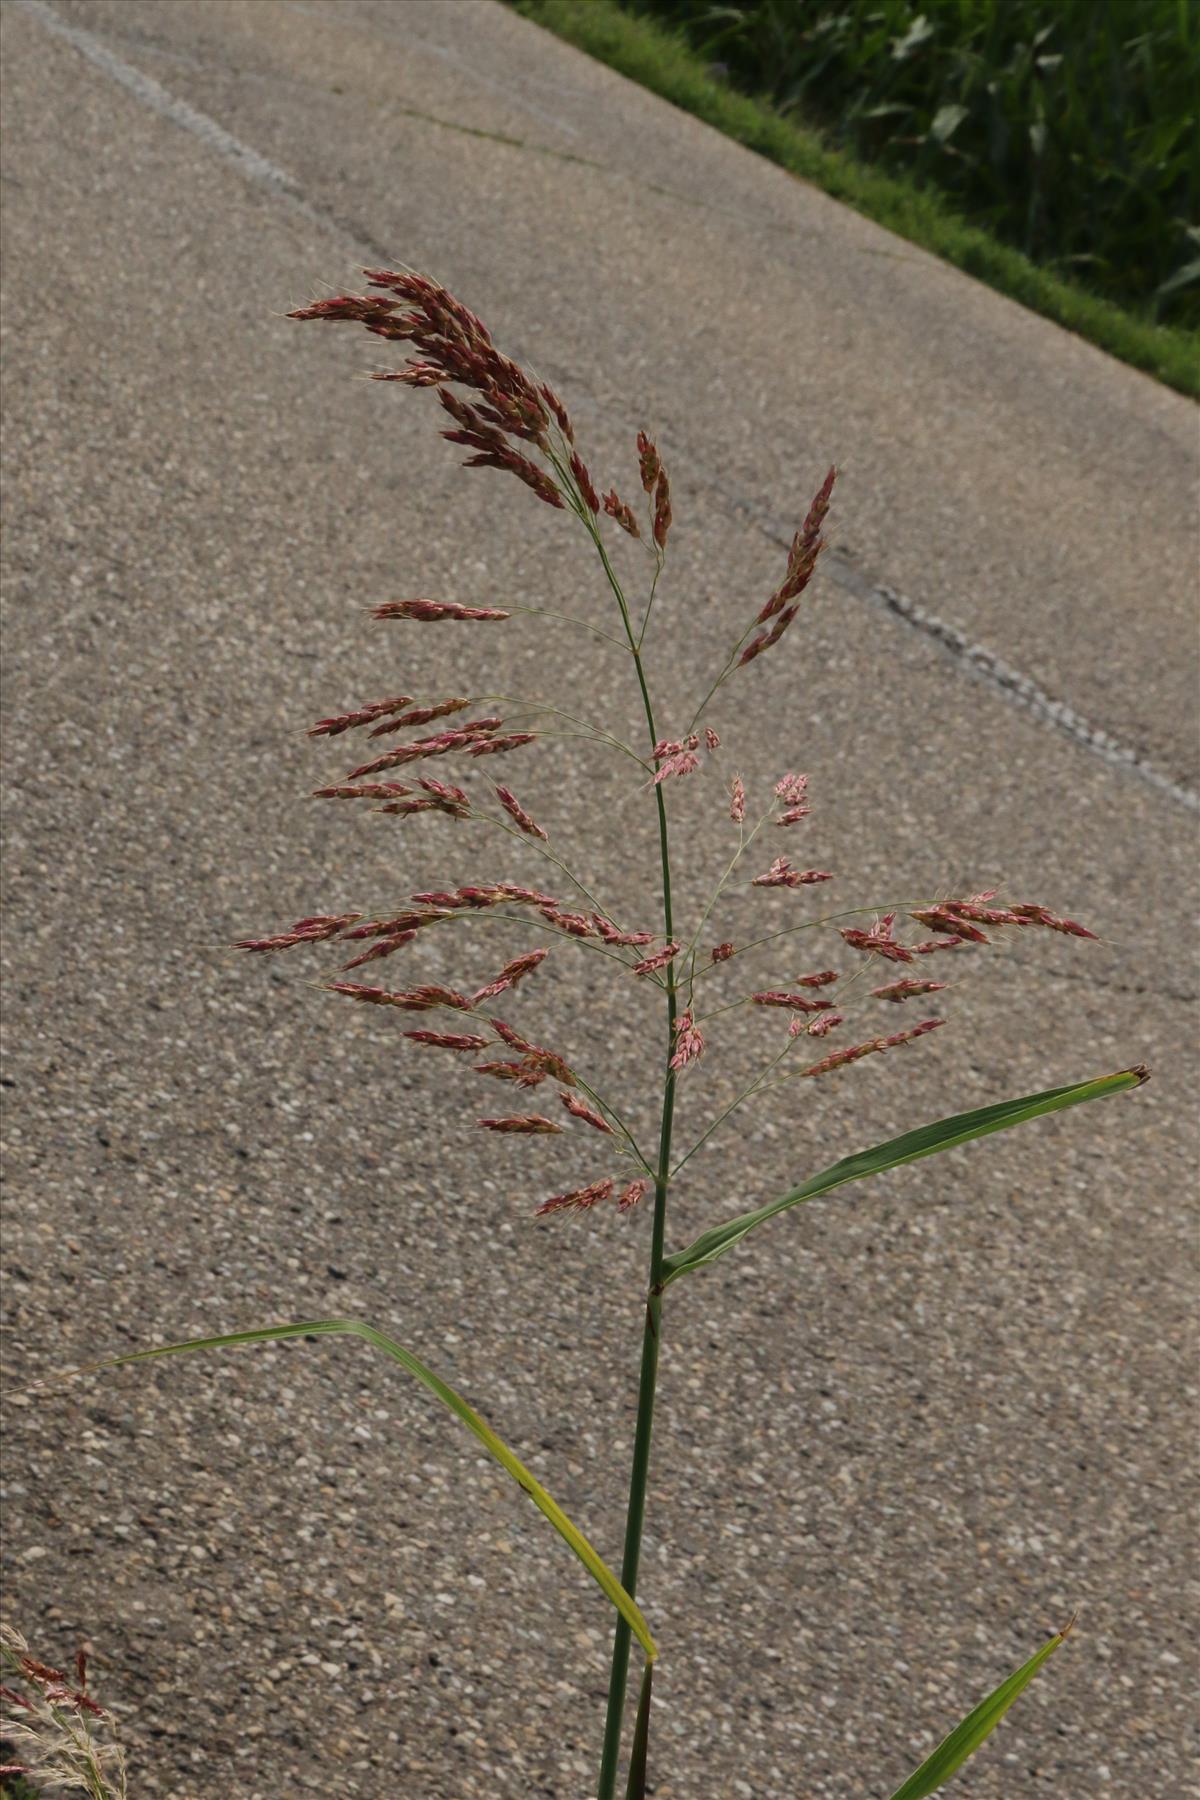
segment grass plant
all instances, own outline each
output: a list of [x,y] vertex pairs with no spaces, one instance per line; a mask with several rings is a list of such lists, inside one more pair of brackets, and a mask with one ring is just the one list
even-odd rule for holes
[[[596,1794],[616,1800],[627,1731],[630,1648],[637,1642],[643,1661],[622,1790],[632,1800],[646,1793],[652,1757],[652,1679],[660,1644],[638,1600],[659,1365],[676,1307],[705,1305],[703,1270],[761,1228],[779,1232],[783,1215],[838,1188],[1052,1113],[1138,1087],[1147,1071],[1137,1066],[955,1114],[864,1149],[694,1238],[684,1227],[699,1146],[766,1096],[775,1108],[816,1081],[862,1082],[874,1056],[911,1055],[946,1023],[939,1001],[1000,936],[1093,938],[1091,930],[1046,905],[983,893],[824,909],[812,895],[834,877],[802,854],[814,802],[808,774],[774,770],[770,782],[724,768],[717,713],[746,710],[761,657],[786,655],[819,569],[838,471],[821,479],[771,593],[728,619],[729,650],[688,719],[663,733],[654,670],[683,625],[663,591],[673,519],[670,476],[654,439],[640,431],[622,491],[595,482],[562,398],[501,351],[480,319],[436,281],[405,270],[366,270],[367,291],[318,301],[292,317],[355,326],[412,353],[374,378],[431,394],[442,410],[443,437],[467,451],[467,465],[507,472],[579,534],[595,562],[601,603],[550,617],[491,597],[376,599],[372,613],[386,633],[523,631],[522,613],[538,613],[537,629],[597,631],[619,647],[641,722],[641,742],[625,742],[614,719],[564,709],[537,695],[505,700],[459,692],[391,693],[317,720],[309,734],[327,747],[354,733],[361,750],[317,795],[474,842],[507,834],[538,859],[550,891],[496,868],[477,881],[395,897],[356,896],[346,911],[309,916],[238,946],[251,956],[333,957],[322,984],[338,1004],[373,1008],[400,1052],[427,1059],[435,1080],[457,1064],[484,1132],[538,1141],[564,1136],[577,1174],[533,1209],[548,1231],[610,1207],[646,1239],[638,1404],[619,1572],[612,1568],[472,1405],[407,1348],[375,1326],[341,1318],[267,1324],[137,1352],[127,1360],[350,1332],[425,1385],[523,1489],[572,1550],[613,1609],[613,1643]],[[652,809],[660,917],[631,919],[629,895],[594,893],[557,837],[518,797],[511,774],[564,729],[628,773],[629,803]],[[605,1011],[594,1002],[573,1043],[546,1045],[535,1028],[539,969],[549,957],[585,956],[610,978],[609,1011],[648,989],[660,1014],[639,1090],[657,1095],[655,1141],[629,1125],[632,1108],[604,1066]],[[703,1058],[722,1055],[723,1019],[736,1008],[760,1019],[770,1048],[689,1145],[676,1140],[676,1096]],[[672,802],[684,785],[708,791],[729,838],[706,904],[685,918],[672,897]],[[978,1746],[1067,1634],[1060,1628],[971,1713],[896,1791],[896,1800],[932,1794]],[[391,971],[421,962],[425,945],[448,937],[465,973],[456,986]],[[502,924],[524,943],[502,967],[484,924]],[[763,957],[804,954],[804,971],[765,979]],[[632,558],[641,562],[637,589],[617,572]],[[787,922],[762,913],[768,894]]]

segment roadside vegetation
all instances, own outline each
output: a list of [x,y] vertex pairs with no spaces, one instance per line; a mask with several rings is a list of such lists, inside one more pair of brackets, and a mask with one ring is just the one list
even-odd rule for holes
[[725,133],[1020,302],[1186,393],[1200,394],[1200,10],[1181,0],[836,0],[752,0],[740,6],[671,0],[512,0],[519,11]]

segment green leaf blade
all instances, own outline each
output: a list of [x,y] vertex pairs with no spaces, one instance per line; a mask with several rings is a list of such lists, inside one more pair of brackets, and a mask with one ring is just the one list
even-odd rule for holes
[[1142,1065],[1116,1073],[958,1114],[906,1133],[845,1158],[774,1201],[705,1232],[684,1249],[665,1258],[663,1286],[715,1260],[758,1225],[793,1206],[848,1183],[957,1146],[1038,1117],[1141,1085],[1150,1075]]
[[973,1709],[892,1796],[890,1800],[925,1800],[944,1784],[979,1747],[995,1728],[1014,1701],[1069,1634],[1074,1624],[1073,1619],[1066,1627],[1049,1640],[1024,1664]]
[[402,1345],[367,1323],[348,1319],[329,1319],[260,1327],[145,1349],[72,1371],[77,1374],[165,1356],[300,1337],[345,1334],[356,1336],[386,1354],[435,1395],[476,1437],[527,1494],[560,1535],[630,1627],[652,1664],[658,1649],[639,1608],[594,1548],[527,1468],[459,1394]]

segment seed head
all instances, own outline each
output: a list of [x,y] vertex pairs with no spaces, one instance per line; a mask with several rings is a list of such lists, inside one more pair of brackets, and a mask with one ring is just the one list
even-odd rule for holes
[[653,531],[654,541],[660,552],[664,550],[673,515],[671,506],[669,482],[665,469],[660,468],[655,489]]
[[893,912],[880,919],[867,932],[854,928],[839,928],[840,935],[849,946],[867,953],[878,954],[886,960],[909,962],[913,953],[909,948],[894,941],[891,935],[896,916]]
[[617,524],[629,535],[635,538],[640,538],[641,534],[637,519],[629,505],[620,499],[614,488],[603,497],[602,503],[605,513],[616,520]]
[[560,1090],[559,1098],[567,1111],[599,1131],[612,1135],[614,1130],[601,1115],[575,1094],[567,1090]]
[[579,938],[590,938],[593,934],[592,925],[587,917],[582,914],[544,906],[539,909],[543,918],[552,925],[570,935]]
[[319,943],[338,935],[357,922],[363,916],[357,912],[341,915],[317,915],[297,921],[286,932],[262,939],[237,941],[234,947],[256,952],[268,952],[284,950],[303,943]]
[[421,725],[463,710],[471,704],[470,697],[453,697],[442,702],[427,706],[414,708],[385,719],[368,733],[369,737],[374,738],[403,728]]
[[809,1036],[816,1037],[823,1036],[844,1022],[844,1016],[835,1012],[823,1014],[810,1020],[806,1024],[803,1018],[797,1018],[789,1028],[790,1034],[802,1030]]
[[735,776],[732,783],[731,790],[730,816],[734,823],[743,823],[745,818],[746,799],[744,783],[740,776]]
[[674,1023],[675,1043],[669,1065],[671,1069],[679,1071],[704,1054],[705,1042],[690,1010],[681,1015]]
[[461,1052],[472,1052],[486,1048],[489,1040],[477,1034],[454,1034],[442,1033],[426,1030],[412,1030],[401,1033],[404,1037],[424,1046],[443,1048]]
[[780,1007],[802,1013],[813,1013],[826,1011],[832,1008],[833,1002],[826,1000],[813,1000],[802,994],[780,990],[770,990],[752,994],[751,999],[753,1003],[761,1006]]
[[474,757],[492,754],[506,753],[536,740],[538,733],[511,733],[497,737],[486,737],[471,745],[468,753]]
[[763,887],[785,887],[793,889],[802,885],[807,885],[833,879],[832,873],[814,870],[806,871],[795,871],[786,858],[777,858],[766,873],[752,879],[751,885]]
[[599,936],[607,943],[614,946],[642,947],[653,942],[655,934],[648,932],[622,932],[609,920],[601,915],[592,913],[591,920]]
[[313,791],[313,797],[336,798],[361,798],[379,800],[398,798],[411,795],[415,790],[397,781],[357,785],[347,783],[334,785]]
[[348,962],[342,965],[342,971],[346,972],[371,961],[383,958],[390,955],[410,942],[418,935],[416,929],[410,929],[382,939]]
[[349,713],[320,720],[309,730],[308,735],[333,737],[345,731],[373,721],[384,715],[398,712],[411,704],[412,696],[400,695],[389,699],[368,703],[358,710]]
[[509,619],[512,614],[499,608],[473,607],[454,602],[444,602],[421,598],[385,603],[374,607],[372,617],[380,620],[401,619],[422,622],[438,622],[450,620],[479,621],[495,621]]
[[637,437],[637,446],[639,458],[639,474],[643,489],[648,495],[654,491],[661,471],[661,463],[656,447],[644,431],[639,430]]
[[919,995],[942,990],[948,985],[944,982],[911,978],[903,978],[895,982],[871,990],[872,996],[898,1003]]
[[600,512],[600,500],[593,484],[588,470],[578,452],[572,451],[570,458],[570,467],[584,501],[594,515]]
[[646,1179],[640,1178],[631,1182],[621,1193],[617,1202],[618,1211],[623,1214],[633,1210],[640,1202],[648,1190],[650,1184]]
[[679,951],[680,945],[672,940],[667,946],[635,964],[633,970],[634,975],[642,976],[650,974],[670,963]]
[[525,834],[548,842],[548,834],[532,818],[519,803],[509,788],[503,785],[496,785],[495,790],[497,797],[504,808],[517,825]]
[[566,1210],[584,1211],[611,1198],[615,1183],[610,1177],[579,1189],[552,1196],[535,1209],[535,1217]]
[[985,944],[990,941],[984,933],[964,919],[958,917],[943,905],[911,912],[909,916],[935,932]]
[[475,1065],[475,1072],[484,1073],[499,1079],[511,1082],[520,1087],[531,1089],[547,1079],[545,1072],[527,1067],[522,1063],[507,1061],[493,1061],[480,1065]]
[[559,1133],[563,1128],[553,1121],[536,1114],[529,1114],[494,1118],[485,1118],[478,1121],[480,1126],[491,1131],[502,1133],[543,1134]]
[[480,989],[471,998],[472,1009],[483,1002],[515,987],[518,982],[540,965],[549,952],[545,949],[538,949],[511,960],[493,981]]

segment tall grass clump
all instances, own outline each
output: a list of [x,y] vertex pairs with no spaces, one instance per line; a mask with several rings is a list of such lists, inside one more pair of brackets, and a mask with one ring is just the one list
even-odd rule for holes
[[1042,265],[1150,318],[1192,328],[1200,326],[1200,9],[1186,0],[746,0],[739,5],[698,0],[620,0],[627,9],[663,20],[735,87],[768,100],[778,111],[820,125],[835,146],[942,190],[966,218]]
[[[428,692],[395,691],[340,707],[309,728],[322,747],[353,739],[361,748],[315,790],[324,801],[412,821],[482,858],[486,845],[515,840],[545,874],[533,885],[496,852],[464,880],[401,895],[347,894],[344,909],[307,916],[239,944],[250,955],[333,958],[321,982],[335,1004],[372,1011],[385,1041],[427,1063],[431,1083],[461,1073],[467,1128],[540,1146],[556,1137],[571,1175],[545,1184],[530,1211],[546,1230],[565,1232],[610,1208],[645,1245],[641,1343],[613,1346],[612,1363],[639,1393],[618,1574],[474,1407],[413,1352],[377,1326],[348,1318],[270,1323],[135,1353],[139,1357],[349,1332],[424,1385],[516,1481],[583,1564],[615,1613],[608,1697],[598,1729],[598,1800],[614,1800],[622,1761],[626,1796],[647,1793],[653,1672],[660,1647],[638,1597],[659,1366],[679,1307],[706,1305],[704,1269],[768,1223],[840,1187],[1063,1109],[1135,1088],[1147,1077],[1140,1065],[924,1122],[852,1154],[804,1142],[802,1098],[816,1082],[863,1082],[877,1057],[910,1057],[947,1024],[940,1003],[1000,937],[1054,934],[1082,943],[1094,933],[1049,905],[983,891],[888,903],[813,904],[835,877],[803,851],[821,784],[797,769],[722,770],[721,719],[747,715],[760,659],[793,649],[821,560],[838,471],[821,478],[770,594],[730,609],[727,653],[686,715],[663,720],[655,667],[672,659],[688,616],[662,592],[673,525],[671,478],[654,438],[640,431],[620,488],[597,481],[560,395],[498,349],[484,323],[436,281],[404,270],[366,270],[367,291],[318,301],[292,317],[355,326],[414,353],[375,379],[433,393],[446,440],[467,450],[466,465],[506,472],[575,531],[596,563],[598,596],[563,614],[491,594],[370,598],[385,639],[435,628],[452,644],[457,634],[559,630],[599,634],[621,650],[639,733],[630,743],[621,719],[582,698],[566,706],[540,695],[477,693],[459,676]],[[572,847],[527,805],[520,769],[566,733],[625,772],[629,801],[652,819],[657,917],[637,916],[634,884],[601,894],[584,878]],[[760,1192],[749,1160],[743,1174],[749,1208],[694,1236],[695,1153],[710,1136],[762,1100],[790,1120],[810,1173],[782,1193]],[[938,1788],[972,1753],[1067,1633],[1054,1630],[896,1790],[896,1800],[917,1800]],[[703,1061],[729,1056],[722,1020],[737,1008],[760,1019],[766,1045],[757,1066],[739,1071],[734,1101],[710,1108],[691,1143],[678,1141],[675,1098]],[[684,915],[673,891],[672,809],[682,785],[706,795],[729,840],[704,903]],[[547,1043],[538,1021],[539,971],[548,959],[579,957],[609,981],[606,1000],[592,996],[563,1041]],[[657,1017],[630,1092],[620,1088],[604,1052],[620,1008],[649,994]],[[425,947],[447,940],[462,972],[452,985],[421,972]],[[643,1661],[635,1717],[627,1720],[628,1663],[635,1641]],[[639,1123],[652,1102],[653,1136]]]

